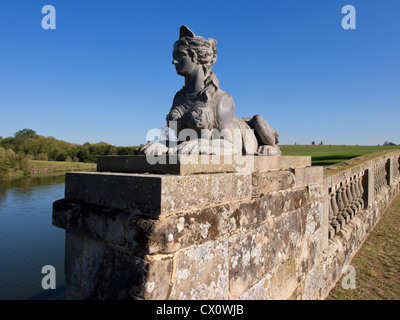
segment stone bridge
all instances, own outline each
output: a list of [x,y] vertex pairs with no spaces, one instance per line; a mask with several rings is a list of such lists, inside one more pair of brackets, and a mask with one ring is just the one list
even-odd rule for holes
[[400,150],[379,152],[363,156],[325,168],[311,166],[311,157],[264,156],[235,159],[227,161],[207,156],[184,156],[175,163],[168,163],[169,159],[160,159],[159,164],[149,165],[145,156],[98,157],[98,172],[70,173],[66,175],[65,198],[55,202],[53,206],[53,224],[66,230],[65,274],[66,275],[66,299],[324,299],[342,275],[342,268],[348,264],[399,190],[400,176],[399,172]]

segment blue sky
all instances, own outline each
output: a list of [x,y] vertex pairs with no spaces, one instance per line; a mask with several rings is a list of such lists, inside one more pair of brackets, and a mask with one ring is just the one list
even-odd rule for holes
[[[217,39],[218,59],[213,69],[220,81],[221,89],[231,94],[236,104],[236,116],[245,117],[260,114],[279,132],[281,144],[310,144],[312,140],[317,143],[375,145],[390,141],[400,144],[400,0],[323,0],[204,1],[64,0],[2,0],[0,15],[0,66],[0,136],[6,137],[23,128],[33,129],[40,135],[49,136],[79,144],[104,141],[118,146],[130,146],[145,143],[146,131],[163,126],[175,93],[183,87],[184,79],[176,74],[172,62],[172,45],[178,38],[180,25],[186,24],[196,34]],[[40,24],[44,15],[40,10],[48,3],[56,8],[56,30],[44,30]],[[343,5],[353,5],[356,10],[356,30],[344,30],[340,24],[344,16],[341,12]]]

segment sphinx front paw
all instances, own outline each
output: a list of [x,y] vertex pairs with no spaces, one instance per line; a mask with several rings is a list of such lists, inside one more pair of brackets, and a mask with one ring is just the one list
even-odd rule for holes
[[157,156],[161,155],[166,154],[168,153],[169,149],[165,144],[157,142],[151,142],[142,147],[140,150],[141,153],[147,155]]
[[262,145],[258,147],[257,153],[260,155],[272,156],[275,155],[281,155],[281,151],[279,147],[280,146]]
[[205,139],[193,139],[195,140],[186,141],[179,144],[174,152],[174,153],[183,154],[199,155],[202,154],[208,155],[211,154],[211,150],[210,141]]

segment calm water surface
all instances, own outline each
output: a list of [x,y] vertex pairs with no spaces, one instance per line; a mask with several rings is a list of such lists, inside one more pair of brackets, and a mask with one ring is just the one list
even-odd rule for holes
[[[9,299],[15,300],[36,299],[44,300],[55,299],[63,299],[64,291],[64,262],[65,230],[52,226],[52,202],[64,197],[65,175],[60,176],[25,178],[13,181],[5,185],[0,185],[0,300]],[[56,273],[56,289],[44,290],[40,284],[45,274],[40,273],[44,265],[51,265],[55,267]]]

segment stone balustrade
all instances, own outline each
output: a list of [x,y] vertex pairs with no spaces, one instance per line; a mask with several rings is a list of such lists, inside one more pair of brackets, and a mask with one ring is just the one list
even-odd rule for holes
[[329,212],[327,221],[328,227],[327,238],[329,239],[325,246],[324,254],[322,255],[320,263],[316,265],[315,273],[319,283],[319,297],[325,297],[341,276],[343,267],[351,263],[351,260],[379,219],[381,215],[399,191],[400,177],[399,167],[400,155],[400,150],[389,150],[374,153],[351,159],[347,161],[324,168],[324,186],[327,194],[324,204],[324,211]]
[[347,223],[359,212],[364,209],[364,203],[363,199],[364,195],[364,189],[362,185],[362,180],[365,172],[360,172],[360,173],[329,189],[329,218],[330,222],[329,229],[329,239],[339,232],[342,227]]
[[325,168],[324,172],[325,178],[325,185],[329,185],[326,192],[329,196],[329,203],[328,207],[329,213],[329,232],[328,236],[330,240],[360,211],[368,207],[366,201],[371,202],[384,188],[389,186],[390,180],[399,179],[399,161],[398,151],[389,151],[370,154],[356,158]]

